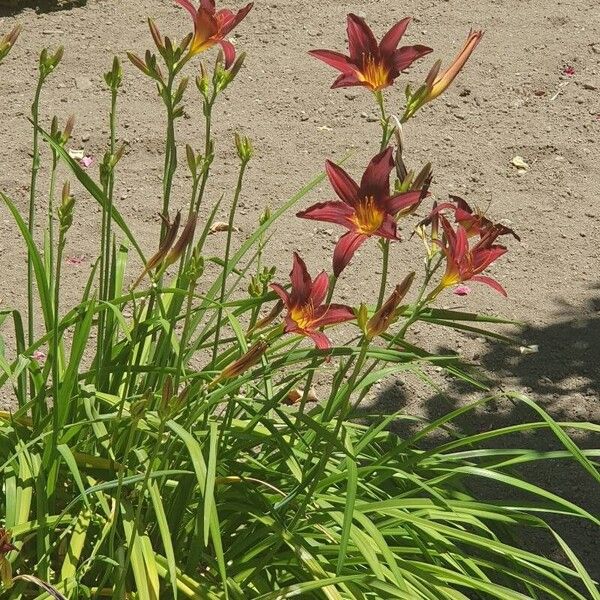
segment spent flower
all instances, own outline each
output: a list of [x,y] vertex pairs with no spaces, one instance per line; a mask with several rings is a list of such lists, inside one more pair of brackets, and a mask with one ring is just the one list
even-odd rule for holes
[[280,284],[272,283],[271,287],[281,299],[287,310],[284,328],[285,333],[296,333],[311,338],[318,349],[330,349],[330,340],[319,328],[355,319],[354,311],[346,305],[334,304],[323,304],[329,287],[329,276],[323,271],[313,280],[308,272],[305,264],[298,254],[294,253],[293,267],[290,274],[291,286],[291,292],[286,291]]
[[326,171],[332,187],[342,201],[332,201],[320,203],[296,214],[301,218],[334,223],[346,227],[349,231],[338,240],[334,253],[333,266],[335,277],[339,276],[363,242],[372,236],[394,240],[398,240],[396,217],[408,214],[416,209],[428,191],[418,190],[390,195],[389,177],[394,165],[392,148],[389,147],[372,159],[364,173],[359,186],[341,167],[328,160],[326,164]]
[[410,22],[410,18],[405,18],[394,25],[378,43],[372,31],[363,18],[351,13],[347,17],[347,28],[349,56],[330,50],[319,49],[310,51],[311,55],[340,71],[341,75],[332,84],[332,88],[356,86],[363,86],[377,92],[393,84],[395,79],[416,60],[431,52],[431,48],[421,45],[404,46],[397,48]]

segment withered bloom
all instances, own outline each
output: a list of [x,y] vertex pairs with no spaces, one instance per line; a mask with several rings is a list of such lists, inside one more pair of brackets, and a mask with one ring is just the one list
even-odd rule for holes
[[374,338],[384,333],[398,318],[398,307],[408,292],[413,282],[415,276],[415,272],[411,272],[401,283],[397,285],[388,299],[374,315],[369,319],[366,329],[366,335],[369,340]]
[[146,275],[155,268],[160,265],[167,255],[176,238],[178,229],[180,224],[181,216],[180,212],[178,211],[172,223],[169,220],[168,215],[160,215],[167,228],[166,233],[161,243],[157,252],[148,260],[144,269],[136,281],[132,285],[130,289],[133,290],[138,286]]

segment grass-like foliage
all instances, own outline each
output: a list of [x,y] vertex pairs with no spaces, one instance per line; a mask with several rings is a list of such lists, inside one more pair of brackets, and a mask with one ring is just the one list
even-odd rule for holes
[[[152,20],[149,27],[157,50],[128,57],[156,86],[166,114],[162,226],[155,253],[139,244],[113,200],[125,148],[117,146],[118,100],[124,71],[117,58],[105,76],[111,133],[97,178],[67,147],[75,121],[42,123],[39,116],[44,87],[60,63],[63,50],[42,50],[32,112],[33,137],[29,212],[21,214],[7,189],[0,194],[29,255],[23,287],[28,312],[6,309],[1,312],[0,383],[13,401],[0,415],[0,569],[2,598],[273,599],[289,598],[442,600],[554,598],[598,600],[600,593],[581,561],[545,520],[554,513],[598,526],[599,519],[572,503],[523,479],[517,467],[530,462],[569,459],[598,482],[597,451],[580,451],[565,430],[599,433],[595,424],[558,423],[528,398],[506,395],[528,405],[538,420],[467,436],[453,436],[453,423],[492,399],[486,398],[428,424],[405,413],[382,417],[359,411],[374,385],[388,377],[413,373],[426,379],[424,366],[432,363],[475,386],[485,387],[452,356],[437,356],[409,342],[409,329],[416,322],[509,340],[485,327],[506,321],[490,316],[435,308],[436,299],[451,288],[464,295],[471,280],[504,294],[503,286],[482,272],[508,250],[497,239],[517,234],[474,210],[460,197],[431,206],[413,226],[424,247],[424,271],[413,270],[394,288],[388,285],[388,262],[397,242],[397,219],[407,219],[431,200],[432,166],[408,169],[402,150],[402,126],[450,85],[479,42],[482,32],[472,33],[450,68],[441,75],[438,61],[419,90],[406,89],[407,103],[401,119],[387,114],[383,93],[411,63],[432,51],[424,46],[397,47],[409,21],[398,22],[378,43],[362,18],[348,15],[349,56],[323,49],[311,53],[342,72],[333,86],[359,85],[370,89],[381,112],[381,148],[358,181],[333,162],[286,203],[265,210],[256,229],[241,241],[234,220],[253,152],[249,139],[235,136],[239,168],[238,186],[212,207],[203,201],[219,146],[212,133],[213,107],[244,66],[226,35],[248,15],[251,4],[235,14],[204,0],[198,8],[189,0],[177,0],[194,18],[194,32],[178,43],[162,36]],[[326,176],[339,199],[300,209],[300,218],[333,222],[345,228],[333,254],[333,274],[312,275],[300,255],[290,253],[290,284],[263,261],[273,223],[299,204]],[[74,213],[83,201],[97,202],[103,213],[98,256],[76,306],[62,307],[61,276]],[[213,67],[202,66],[196,84],[204,113],[204,146],[200,152],[188,145],[183,160],[176,127],[188,97],[186,72],[197,55],[216,45],[222,46]],[[334,302],[337,278],[352,276],[354,253],[373,237],[380,243],[383,274],[379,290],[357,290],[357,295],[375,300],[351,307]],[[547,429],[560,441],[564,450],[491,449],[502,437],[535,429]],[[559,563],[523,547],[523,540],[532,529],[543,530],[564,557]],[[191,176],[190,201],[183,215],[170,209],[173,180],[185,168]],[[206,258],[205,245],[210,234],[223,236],[222,256]],[[477,495],[487,482],[511,492],[497,502]],[[411,420],[415,433],[405,439],[389,431],[392,422]],[[0,40],[0,60],[6,59],[20,32],[16,29]],[[80,183],[87,197],[74,199],[69,183],[58,185],[64,174]],[[344,322],[335,335],[345,343],[333,346],[326,329]],[[229,203],[229,222],[214,221],[224,203]],[[313,379],[318,369],[324,382],[314,394]],[[143,267],[129,267],[130,252]],[[36,238],[39,219],[45,236]]]

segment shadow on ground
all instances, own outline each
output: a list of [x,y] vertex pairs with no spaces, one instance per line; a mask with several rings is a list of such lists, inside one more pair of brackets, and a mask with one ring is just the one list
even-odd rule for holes
[[83,6],[87,4],[87,0],[0,0],[0,17],[7,17],[16,15],[26,9],[34,9],[39,14],[71,9],[75,7]]
[[[600,419],[600,296],[596,295],[584,306],[575,307],[564,305],[559,308],[554,322],[545,326],[525,326],[520,336],[526,346],[537,346],[537,353],[526,353],[491,340],[478,360],[492,383],[492,390],[521,388],[557,421],[585,421],[598,423]],[[597,482],[575,462],[570,460],[539,461],[519,468],[519,472],[530,482],[577,504],[594,515],[600,515],[600,496]],[[372,414],[390,414],[410,405],[417,408],[427,421],[433,421],[483,395],[467,383],[451,379],[443,393],[436,393],[417,404],[413,397],[408,397],[404,387],[395,383],[385,388],[366,411]],[[466,435],[540,420],[539,415],[525,403],[501,398],[490,402],[458,418],[453,424],[455,434]],[[600,550],[597,527],[588,522],[552,516],[547,519],[571,546],[596,580],[600,580]],[[543,451],[565,449],[552,432],[545,430],[532,430],[498,438],[486,446],[494,448],[525,448]],[[564,560],[553,539],[546,535],[529,532],[522,543],[532,551],[543,553],[557,560]],[[487,480],[473,483],[472,489],[479,497],[500,500],[514,494],[513,490]],[[600,434],[578,432],[572,429],[567,431],[582,449],[600,448]],[[415,432],[415,427],[408,421],[399,420],[393,429],[403,438]],[[434,447],[450,439],[444,432],[439,431],[422,443],[424,447]],[[447,348],[440,348],[440,353],[453,353]]]

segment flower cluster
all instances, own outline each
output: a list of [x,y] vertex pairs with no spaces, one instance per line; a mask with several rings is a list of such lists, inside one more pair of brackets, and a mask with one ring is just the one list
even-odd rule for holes
[[[435,62],[422,85],[414,91],[406,86],[406,105],[401,119],[386,115],[383,94],[413,63],[432,52],[431,48],[418,44],[399,46],[412,19],[407,17],[395,23],[379,41],[363,18],[351,13],[347,17],[348,54],[326,49],[311,50],[309,54],[340,72],[331,88],[361,86],[372,92],[381,111],[383,133],[380,150],[369,162],[359,182],[333,161],[326,161],[325,172],[337,199],[320,202],[297,212],[299,218],[336,224],[346,229],[337,241],[332,259],[333,277],[322,272],[312,279],[302,258],[294,252],[290,291],[275,282],[270,286],[280,301],[268,316],[254,324],[250,332],[267,326],[286,308],[282,331],[309,337],[318,349],[328,349],[331,343],[323,331],[326,326],[356,319],[367,341],[381,334],[399,317],[399,305],[411,286],[416,274],[411,273],[384,303],[387,271],[383,275],[378,303],[370,319],[366,307],[354,311],[351,307],[330,302],[336,282],[362,245],[371,238],[378,238],[385,254],[384,272],[391,243],[399,242],[398,221],[414,213],[428,196],[432,177],[429,163],[416,175],[406,167],[402,154],[402,125],[421,108],[444,92],[460,72],[482,38],[482,31],[471,31],[458,55],[444,73],[440,73],[441,61]],[[483,272],[508,249],[496,240],[508,234],[518,237],[510,228],[491,222],[482,212],[472,210],[465,200],[451,195],[451,201],[434,205],[428,217],[418,224],[416,230],[427,245],[427,275],[423,290],[445,261],[445,272],[432,292],[417,299],[417,309],[422,308],[446,288],[477,280],[506,295],[504,287]],[[218,91],[234,77],[243,62],[243,53],[236,62],[236,50],[226,36],[251,12],[252,2],[236,12],[229,9],[216,9],[214,0],[175,0],[193,18],[193,31],[177,46],[161,36],[155,24],[150,21],[152,36],[172,76],[192,57],[218,44],[221,49],[215,68],[214,88]],[[170,264],[179,257],[189,244],[195,225],[194,212],[179,241],[174,243],[180,215],[171,224],[165,215],[164,233],[158,252],[150,259],[140,279],[152,269]],[[135,65],[165,86],[154,55],[147,53],[144,60],[130,55]],[[209,92],[209,79],[203,66],[197,84],[205,99],[205,110],[210,110],[214,99]],[[266,349],[267,344],[257,344],[239,361],[254,364]],[[178,91],[166,97],[176,115],[181,95]],[[390,144],[394,133],[397,141],[396,153]],[[455,293],[464,294],[465,285]],[[424,231],[430,224],[428,238]]]

